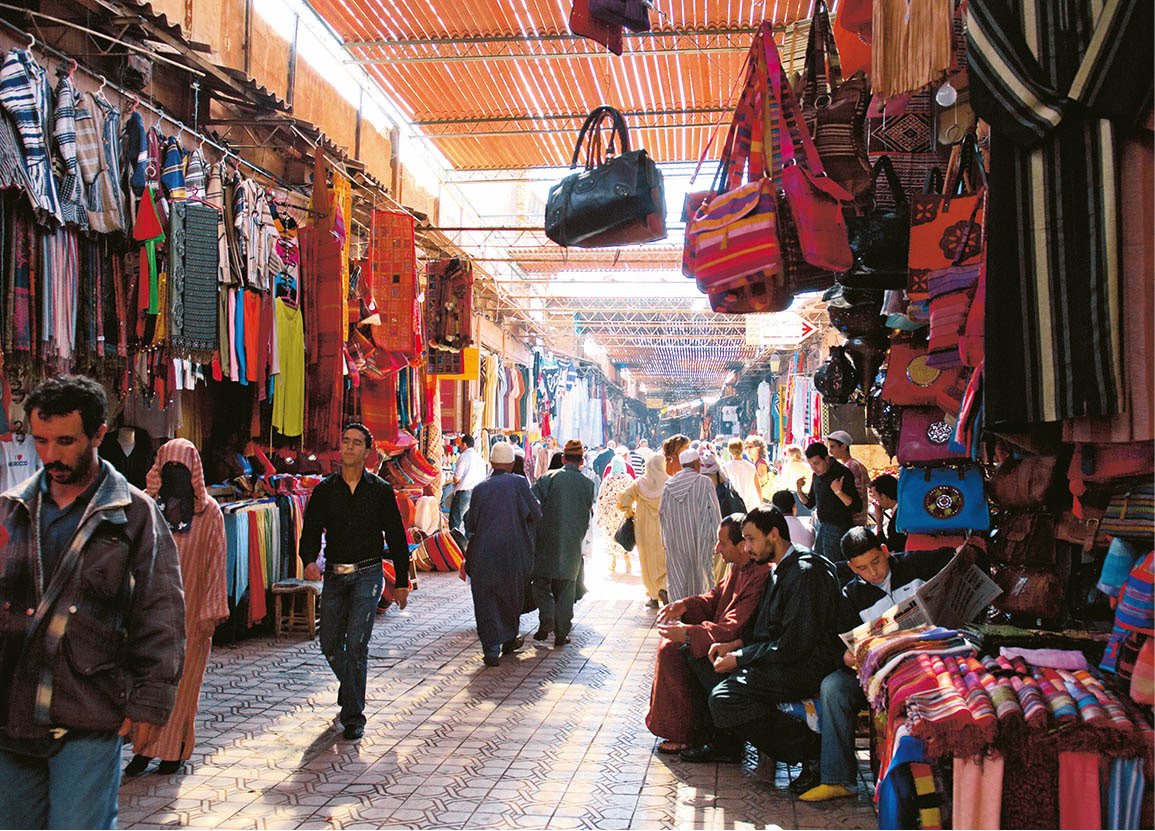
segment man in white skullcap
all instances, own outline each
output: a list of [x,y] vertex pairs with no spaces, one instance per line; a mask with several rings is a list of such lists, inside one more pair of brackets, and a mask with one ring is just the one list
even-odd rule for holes
[[713,556],[721,514],[713,481],[700,473],[701,464],[697,450],[688,448],[678,455],[682,468],[664,484],[659,509],[659,516],[663,542],[666,548],[668,593],[670,602],[705,593],[713,586]]

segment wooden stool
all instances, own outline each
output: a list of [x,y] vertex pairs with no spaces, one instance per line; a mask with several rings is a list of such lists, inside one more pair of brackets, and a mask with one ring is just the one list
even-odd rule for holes
[[[274,584],[271,589],[274,599],[274,635],[277,639],[284,634],[307,634],[310,640],[316,637],[318,626],[318,609],[323,583],[319,581],[309,581],[298,579],[289,579]],[[283,599],[288,600],[283,605]]]

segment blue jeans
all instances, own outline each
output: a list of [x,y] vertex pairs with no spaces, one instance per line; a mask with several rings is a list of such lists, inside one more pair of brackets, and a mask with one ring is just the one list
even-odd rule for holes
[[855,722],[858,712],[866,706],[865,697],[854,673],[847,669],[838,669],[826,676],[821,685],[821,783],[829,785],[840,785],[853,788],[856,782],[857,766],[855,755]]
[[324,579],[320,628],[320,643],[323,654],[340,683],[338,697],[341,724],[345,726],[364,726],[366,720],[363,713],[365,704],[368,646],[383,585],[383,569],[380,565],[348,574],[325,573]]
[[449,519],[450,528],[459,532],[466,536],[467,540],[469,535],[465,531],[465,517],[469,509],[471,501],[472,490],[455,491],[452,496]]
[[55,828],[116,829],[118,810],[117,796],[121,775],[120,769],[122,738],[114,734],[89,734],[67,735],[59,741],[57,750],[50,757],[22,755],[0,748],[0,827],[34,829]]
[[818,527],[815,539],[815,551],[835,563],[845,560],[842,554],[840,543],[842,537],[848,529],[822,522]]

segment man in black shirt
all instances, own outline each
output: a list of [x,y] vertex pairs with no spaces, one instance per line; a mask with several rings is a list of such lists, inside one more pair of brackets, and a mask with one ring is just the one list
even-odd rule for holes
[[395,598],[401,610],[407,607],[409,552],[405,530],[392,487],[379,477],[365,470],[365,460],[373,438],[367,427],[355,423],[347,426],[341,436],[341,472],[327,476],[313,491],[306,509],[299,551],[308,581],[323,579],[316,563],[320,549],[322,531],[326,538],[325,566],[320,637],[322,651],[339,681],[340,718],[346,739],[359,739],[363,734],[368,647],[378,602],[382,593],[384,547],[387,543],[396,574]]
[[796,485],[799,498],[808,508],[816,508],[819,522],[815,540],[815,550],[832,562],[836,563],[842,560],[840,544],[843,534],[853,526],[854,515],[862,510],[862,497],[857,490],[854,477],[848,468],[830,456],[827,447],[819,441],[808,446],[805,452],[806,459],[814,474],[810,492],[804,493],[805,480],[800,478]]

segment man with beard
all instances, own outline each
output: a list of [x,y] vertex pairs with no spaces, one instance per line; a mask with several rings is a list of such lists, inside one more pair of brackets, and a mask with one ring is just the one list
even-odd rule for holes
[[106,399],[102,386],[87,377],[65,375],[43,382],[26,400],[29,426],[44,469],[0,496],[0,754],[0,826],[16,828],[114,828],[116,823],[122,740],[126,738],[138,748],[150,744],[172,712],[185,654],[185,611],[177,551],[169,527],[153,499],[130,485],[109,463],[98,460],[97,449],[105,435]]

